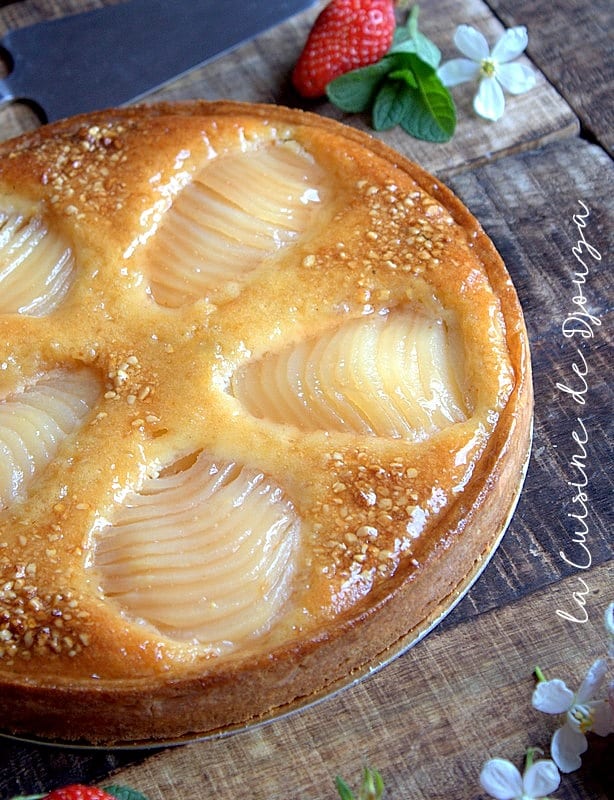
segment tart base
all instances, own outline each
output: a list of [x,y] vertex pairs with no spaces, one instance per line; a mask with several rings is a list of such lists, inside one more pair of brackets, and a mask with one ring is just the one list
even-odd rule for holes
[[[312,114],[275,107],[226,102],[205,102],[136,107],[116,113],[128,119],[169,117],[176,135],[178,118],[204,116],[221,121],[234,118],[272,121],[278,129],[300,127],[304,134],[311,128],[355,152],[382,160],[404,180],[412,181],[450,215],[457,229],[464,230],[474,256],[498,301],[514,383],[482,450],[474,474],[436,520],[418,563],[402,564],[387,580],[379,580],[367,597],[331,616],[318,630],[272,647],[234,654],[208,666],[201,661],[166,673],[149,671],[144,677],[64,677],[60,662],[57,670],[44,673],[5,670],[0,662],[0,721],[5,734],[20,738],[74,746],[127,747],[154,747],[226,735],[257,726],[307,707],[372,674],[418,642],[457,604],[486,566],[502,537],[519,498],[530,452],[533,402],[529,347],[520,305],[503,262],[479,224],[457,197],[434,177],[366,134]],[[104,124],[105,114],[60,123],[54,130],[61,136],[81,125]],[[46,142],[52,131],[32,135],[29,146]]]

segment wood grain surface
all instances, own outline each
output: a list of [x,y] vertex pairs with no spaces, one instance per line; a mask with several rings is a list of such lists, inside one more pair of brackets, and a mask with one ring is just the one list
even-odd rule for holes
[[[421,28],[452,58],[452,36],[457,23],[472,22],[494,40],[505,25],[527,24],[530,35],[528,58],[539,71],[538,87],[527,95],[510,99],[504,120],[494,125],[473,116],[470,86],[454,92],[459,111],[459,131],[447,146],[420,143],[395,130],[380,137],[446,180],[479,219],[505,260],[525,310],[533,358],[536,401],[533,453],[523,493],[506,536],[481,578],[443,623],[423,641],[371,677],[302,712],[230,737],[152,751],[77,751],[0,739],[0,800],[74,781],[128,784],[155,800],[185,800],[189,798],[334,800],[334,776],[340,774],[355,786],[365,763],[382,771],[387,798],[486,799],[477,782],[481,765],[491,756],[507,757],[520,766],[527,746],[547,748],[556,721],[530,708],[534,665],[576,687],[593,660],[606,649],[602,613],[614,596],[612,574],[612,290],[613,198],[611,57],[611,3],[566,0],[554,6],[541,0],[523,2],[430,0],[421,5]],[[227,98],[297,104],[286,79],[319,6],[161,91],[150,99]],[[614,739],[592,736],[581,770],[564,777],[554,797],[566,800],[605,800],[612,796]],[[73,0],[23,1],[0,8],[0,30],[104,3]],[[24,108],[0,109],[0,139],[39,124]],[[308,108],[366,129],[367,120],[341,115],[325,102]],[[584,502],[579,503],[577,483],[586,481]],[[579,509],[587,512],[581,536]],[[581,45],[587,38],[596,43],[593,49]]]
[[538,64],[549,81],[555,86],[581,120],[584,135],[597,141],[612,155],[614,151],[614,107],[611,96],[611,88],[614,82],[614,48],[613,44],[614,8],[610,0],[597,0],[589,3],[576,0],[523,0],[519,3],[505,0],[490,0],[490,6],[507,26],[521,24],[526,20],[530,20],[528,55]]

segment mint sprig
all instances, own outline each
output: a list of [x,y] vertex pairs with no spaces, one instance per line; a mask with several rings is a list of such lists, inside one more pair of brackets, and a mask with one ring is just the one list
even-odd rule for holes
[[380,800],[384,791],[384,782],[381,775],[377,770],[365,766],[362,776],[362,781],[357,798],[353,793],[348,785],[343,778],[337,776],[335,782],[336,788],[339,794],[340,800]]
[[405,25],[397,27],[390,50],[382,59],[374,64],[348,72],[329,83],[327,87],[327,96],[334,105],[349,113],[371,113],[371,125],[376,131],[387,130],[398,125],[413,137],[427,141],[441,143],[449,141],[453,136],[456,125],[456,110],[452,97],[437,75],[437,68],[441,60],[441,54],[437,46],[418,30],[419,6],[414,6]]

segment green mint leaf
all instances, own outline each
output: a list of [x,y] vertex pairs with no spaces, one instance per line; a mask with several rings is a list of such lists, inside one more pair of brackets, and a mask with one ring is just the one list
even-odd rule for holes
[[403,81],[409,86],[413,88],[417,88],[418,84],[414,74],[412,70],[408,68],[393,71],[387,76],[392,80],[398,80]]
[[359,113],[367,110],[370,106],[380,83],[392,67],[394,62],[385,58],[371,65],[348,72],[331,81],[326,88],[328,99],[341,110],[352,113]]
[[384,790],[384,782],[382,777],[380,773],[376,770],[371,770],[374,785],[376,793],[376,798],[381,798],[383,794]]
[[403,42],[410,38],[405,28],[401,26],[397,26],[393,35],[393,38],[391,46],[391,50],[395,49],[399,45]]
[[408,53],[414,54],[434,69],[438,67],[441,61],[441,52],[438,47],[427,38],[420,33],[416,38],[407,39],[399,44],[393,46],[390,51],[391,54]]
[[410,14],[406,25],[397,27],[393,39],[393,43],[389,54],[404,53],[413,53],[426,63],[436,69],[439,65],[441,61],[441,52],[437,46],[427,37],[418,30],[418,19],[419,7],[415,5]]
[[119,800],[148,800],[145,795],[131,788],[117,785],[112,785],[104,787],[104,791],[113,796]]
[[347,73],[330,82],[327,87],[327,98],[344,112],[352,113],[371,112],[371,125],[377,131],[387,130],[399,125],[408,133],[416,138],[434,142],[447,142],[453,135],[456,125],[456,110],[450,93],[437,76],[436,70],[441,60],[441,53],[434,43],[418,30],[418,6],[414,6],[406,24],[396,29],[392,48],[379,62]]
[[364,768],[363,775],[363,781],[359,796],[359,800],[380,800],[384,790],[384,783],[380,773],[376,770],[366,767]]
[[378,93],[373,104],[372,115],[372,126],[377,131],[382,131],[391,129],[400,124],[404,118],[407,94],[411,89],[404,80],[387,80]]
[[[400,127],[413,137],[418,139],[435,143],[444,143],[450,140],[453,134],[453,129],[450,133],[451,122],[454,118],[448,114],[449,108],[437,109],[425,105],[423,97],[418,90],[413,90],[408,87],[403,119],[399,123]],[[445,120],[445,127],[441,125],[440,119],[442,115]],[[438,114],[443,110],[444,114]]]
[[342,800],[355,800],[354,796],[351,790],[346,782],[338,775],[335,780],[335,785],[341,799]]
[[454,133],[456,125],[456,112],[453,100],[449,92],[438,77],[434,69],[414,56],[413,71],[418,85],[415,90],[405,84],[406,88],[404,99],[404,112],[399,124],[405,131],[416,138],[437,143],[449,142]]

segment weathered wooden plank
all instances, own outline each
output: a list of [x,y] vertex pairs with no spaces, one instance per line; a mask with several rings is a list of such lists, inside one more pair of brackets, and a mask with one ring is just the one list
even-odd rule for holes
[[[375,675],[319,705],[266,726],[223,739],[202,742],[166,751],[119,772],[112,780],[138,788],[153,800],[209,796],[224,800],[246,797],[256,800],[299,798],[322,800],[335,798],[333,782],[336,773],[355,783],[365,763],[382,771],[390,797],[467,800],[482,797],[477,781],[480,769],[487,758],[497,756],[511,759],[520,766],[527,746],[540,746],[548,754],[549,740],[558,722],[531,709],[530,699],[534,684],[532,670],[536,663],[550,676],[562,678],[575,687],[590,664],[605,651],[605,635],[601,616],[611,575],[605,566],[592,570],[593,593],[589,619],[582,626],[560,619],[555,612],[575,585],[572,577],[529,597],[430,637]],[[568,800],[606,800],[612,777],[611,762],[603,756],[609,743],[593,736],[583,769],[564,778],[556,797]]]
[[613,156],[614,150],[614,50],[611,37],[614,29],[614,8],[610,0],[559,0],[555,3],[545,0],[528,0],[520,5],[508,0],[486,0],[492,8],[507,25],[522,24],[523,18],[531,20],[528,54],[571,106],[580,119],[586,133],[594,138]]
[[[577,139],[498,161],[449,181],[482,223],[506,261],[523,305],[530,337],[534,372],[535,402],[534,449],[525,487],[508,533],[490,565],[487,579],[481,580],[446,623],[453,625],[461,618],[510,601],[533,589],[612,558],[612,533],[614,528],[611,443],[613,430],[611,409],[612,283],[609,259],[613,242],[612,162],[601,149]],[[584,377],[575,373],[574,368],[587,373]],[[587,483],[582,489],[572,484]],[[572,396],[569,389],[581,392]]]
[[[437,174],[448,175],[485,161],[495,156],[527,149],[548,141],[576,134],[578,129],[577,119],[567,104],[540,73],[537,86],[527,94],[509,99],[507,112],[501,121],[492,123],[477,117],[470,106],[475,88],[467,85],[454,89],[459,119],[457,131],[452,141],[446,144],[434,144],[417,141],[398,129],[377,134],[383,140]],[[315,16],[321,4],[259,37],[253,42],[150,95],[147,101],[201,98],[210,99],[226,98],[299,106],[345,121],[372,132],[367,120],[358,115],[346,116],[325,101],[305,103],[293,91],[289,82],[289,75]],[[493,43],[503,30],[502,25],[482,0],[473,0],[460,4],[452,0],[433,0],[421,10],[420,27],[441,47],[445,59],[458,55],[451,43],[456,24],[467,22],[478,26]],[[18,7],[11,7],[11,12],[0,10],[0,34],[11,24],[19,24],[20,19],[29,21],[84,6],[82,0],[56,0],[43,8],[31,0],[23,0]],[[0,138],[5,139],[36,124],[35,119],[23,108],[10,107],[0,111]],[[101,4],[90,2],[87,7]]]

